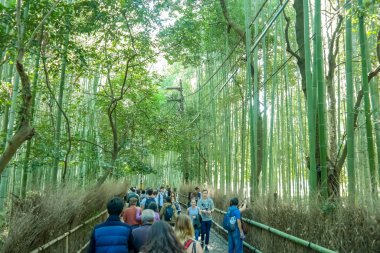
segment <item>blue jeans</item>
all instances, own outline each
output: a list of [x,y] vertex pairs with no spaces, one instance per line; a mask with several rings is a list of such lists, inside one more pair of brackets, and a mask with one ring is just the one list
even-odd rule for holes
[[201,241],[203,242],[205,238],[205,244],[208,245],[209,243],[210,230],[211,228],[212,222],[211,220],[209,221],[202,221],[201,228]]
[[200,230],[199,229],[195,229],[194,227],[195,239],[197,242],[199,237],[200,233]]
[[240,237],[240,232],[238,228],[236,228],[235,231],[231,232],[228,233],[228,253],[243,253],[243,241]]

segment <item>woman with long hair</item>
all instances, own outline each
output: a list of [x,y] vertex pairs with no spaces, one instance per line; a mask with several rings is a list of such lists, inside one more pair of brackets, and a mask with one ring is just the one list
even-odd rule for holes
[[201,218],[200,209],[196,204],[196,200],[194,197],[191,201],[191,206],[187,209],[187,213],[191,219],[194,230],[195,235],[195,239],[197,242],[200,234],[201,224],[200,216]]
[[194,240],[194,230],[193,225],[189,216],[188,215],[180,214],[177,219],[175,226],[175,232],[179,240],[184,246],[187,253],[203,253],[203,251],[201,245]]
[[147,237],[147,241],[145,245],[141,249],[140,253],[185,253],[184,248],[180,242],[177,238],[172,228],[167,222],[161,221],[156,221],[151,227]]

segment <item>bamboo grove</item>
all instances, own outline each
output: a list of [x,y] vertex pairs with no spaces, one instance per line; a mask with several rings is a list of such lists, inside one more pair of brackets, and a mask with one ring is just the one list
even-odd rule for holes
[[[191,27],[202,31],[178,37],[171,45],[181,40],[185,46],[184,51],[172,52],[173,57],[186,51],[193,54],[182,56],[186,65],[193,61],[198,64],[192,76],[186,80],[189,91],[184,93],[189,126],[192,130],[187,145],[179,155],[190,167],[183,166],[184,173],[189,176],[189,181],[199,184],[206,183],[223,192],[238,192],[247,196],[280,196],[285,199],[295,197],[303,198],[309,196],[311,200],[322,199],[336,200],[343,199],[373,207],[378,197],[379,169],[379,102],[378,83],[380,42],[380,31],[378,23],[378,2],[344,1],[221,1],[190,3],[188,7],[193,10],[190,14],[184,11],[184,16],[174,27],[179,31]],[[194,18],[201,21],[188,20]]]
[[378,203],[380,176],[380,116],[379,107],[380,37],[379,2],[374,0],[365,1],[275,0],[136,1],[92,0],[0,0],[0,61],[0,145],[0,207],[11,197],[24,198],[28,191],[37,191],[70,183],[84,186],[99,184],[110,178],[146,185],[167,184],[178,186],[183,183],[205,184],[223,193],[239,193],[247,197],[278,196],[284,199],[343,200],[375,208]]

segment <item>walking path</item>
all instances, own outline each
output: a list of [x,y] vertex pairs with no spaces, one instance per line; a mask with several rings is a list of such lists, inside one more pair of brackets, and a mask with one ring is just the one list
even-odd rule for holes
[[212,229],[210,235],[210,243],[208,247],[210,253],[224,253],[228,252],[228,242],[223,238],[219,235],[218,235],[216,231]]

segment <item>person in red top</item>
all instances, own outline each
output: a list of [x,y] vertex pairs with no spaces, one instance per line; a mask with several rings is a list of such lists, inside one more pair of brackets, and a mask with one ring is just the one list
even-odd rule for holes
[[141,221],[136,220],[136,213],[139,212],[139,213],[141,212],[141,208],[136,206],[138,200],[136,199],[138,198],[131,198],[130,201],[130,206],[124,210],[123,217],[124,222],[131,226],[132,228],[133,229],[139,227],[141,223]]

